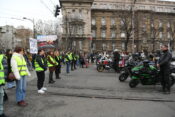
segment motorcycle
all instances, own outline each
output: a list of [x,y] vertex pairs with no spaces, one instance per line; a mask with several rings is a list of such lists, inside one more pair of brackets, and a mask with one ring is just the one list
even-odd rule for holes
[[129,60],[131,61],[128,60],[125,64],[125,65],[120,75],[119,76],[119,80],[120,82],[124,82],[128,77],[129,76],[131,76],[131,72],[132,68],[133,68],[138,65],[141,65],[143,63],[139,61]]
[[119,81],[123,82],[129,77],[127,76],[131,76],[131,69],[136,66],[136,63],[132,62],[126,62],[126,63],[120,75],[119,76]]
[[[140,82],[143,85],[153,85],[160,84],[160,70],[155,67],[156,66],[151,65],[150,66],[148,61],[144,61],[143,64],[143,65],[138,66],[134,67],[131,71],[131,82],[130,80],[129,85],[131,88],[135,88]],[[170,78],[171,86],[173,86],[175,82],[175,78],[172,74],[172,72],[174,72],[175,71],[175,67],[171,68]]]
[[104,70],[108,70],[113,69],[112,62],[109,60],[101,60],[97,65],[97,71],[99,72],[103,72]]

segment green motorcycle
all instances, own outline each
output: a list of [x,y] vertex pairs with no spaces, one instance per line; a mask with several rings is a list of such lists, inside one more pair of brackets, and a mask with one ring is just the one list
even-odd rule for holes
[[[155,66],[151,65],[149,65],[149,64],[147,61],[142,63],[144,64],[139,66],[134,67],[131,71],[131,79],[129,83],[129,85],[131,88],[135,88],[140,82],[143,85],[153,85],[160,84],[160,72]],[[175,82],[174,76],[170,75],[170,79],[171,85],[172,86]]]

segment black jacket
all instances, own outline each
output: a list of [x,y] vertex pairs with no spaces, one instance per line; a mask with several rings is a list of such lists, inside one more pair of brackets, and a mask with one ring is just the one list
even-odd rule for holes
[[168,51],[164,51],[160,58],[159,63],[160,67],[163,68],[169,68],[170,67],[170,63],[172,58],[172,54]]
[[[36,61],[37,63],[38,61],[39,66],[43,68],[45,70],[47,70],[47,63],[44,58],[45,57],[39,56],[41,55],[36,55],[35,59]],[[43,58],[44,64],[42,61]]]

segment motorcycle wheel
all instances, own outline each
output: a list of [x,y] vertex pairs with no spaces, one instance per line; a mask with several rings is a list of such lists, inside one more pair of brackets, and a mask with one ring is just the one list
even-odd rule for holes
[[139,83],[139,81],[135,79],[133,81],[132,79],[129,83],[130,88],[135,88]]
[[174,85],[175,81],[174,77],[170,75],[170,86],[172,87]]
[[97,71],[99,72],[103,72],[104,71],[104,67],[102,65],[98,65],[100,66],[97,66]]
[[124,73],[123,73],[119,75],[119,80],[120,82],[124,82],[128,77],[128,74]]

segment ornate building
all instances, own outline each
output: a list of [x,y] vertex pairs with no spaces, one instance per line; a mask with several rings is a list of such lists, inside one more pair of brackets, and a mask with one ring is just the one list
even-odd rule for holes
[[94,0],[60,0],[62,6],[63,22],[64,24],[62,40],[63,40],[63,48],[69,49],[80,50],[88,52],[90,49],[91,43],[91,10],[92,4]]
[[[172,49],[174,49],[175,29],[175,2],[168,2],[156,0],[93,0],[60,0],[62,4],[63,8],[63,16],[67,16],[65,12],[66,10],[71,14],[80,14],[83,10],[83,17],[82,22],[77,20],[80,23],[82,23],[83,35],[79,37],[80,39],[73,37],[69,34],[69,40],[83,40],[82,46],[85,47],[81,50],[91,51],[89,50],[97,51],[101,51],[106,50],[111,51],[116,48],[122,50],[131,52],[140,51],[145,49],[149,51],[154,51],[160,48],[160,45],[165,43],[170,45]],[[81,49],[78,45],[77,41],[75,46]],[[92,37],[92,42],[91,39],[91,35]],[[74,28],[77,30],[78,28]]]

